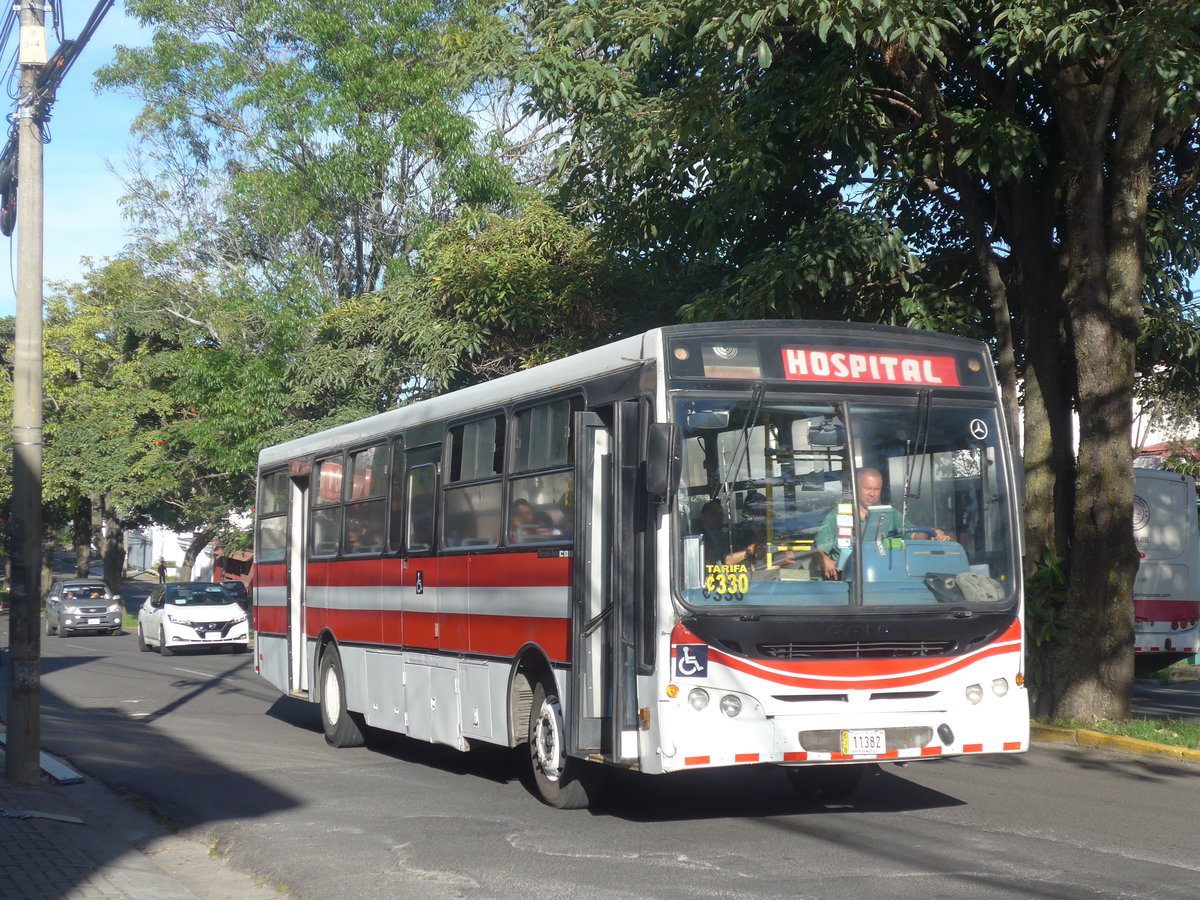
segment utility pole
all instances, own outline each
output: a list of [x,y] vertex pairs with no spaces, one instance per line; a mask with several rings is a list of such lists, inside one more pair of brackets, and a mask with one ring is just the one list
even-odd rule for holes
[[7,778],[15,784],[36,785],[40,774],[40,629],[42,532],[43,366],[43,158],[42,121],[35,108],[36,81],[48,60],[43,7],[34,5],[39,0],[21,0],[19,61],[21,69],[17,114],[18,148],[16,337],[13,380],[13,492],[11,521],[13,558],[7,743],[5,757]]

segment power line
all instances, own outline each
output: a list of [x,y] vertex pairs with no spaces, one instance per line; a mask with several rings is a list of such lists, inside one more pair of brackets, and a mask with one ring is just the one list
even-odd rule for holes
[[[50,119],[50,109],[56,97],[57,88],[99,26],[104,17],[114,4],[114,0],[99,0],[77,38],[61,40],[58,48],[38,73],[34,85],[30,109],[32,117],[41,125]],[[16,219],[17,165],[17,136],[14,124],[4,148],[0,153],[0,235],[12,236]],[[0,49],[4,46],[11,33],[11,24],[14,14],[11,8],[0,30]]]

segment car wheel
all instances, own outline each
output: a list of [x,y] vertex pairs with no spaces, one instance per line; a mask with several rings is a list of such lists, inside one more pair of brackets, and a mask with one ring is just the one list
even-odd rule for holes
[[45,620],[45,632],[47,636],[52,636],[56,633],[57,629],[51,626],[49,616]]
[[58,638],[66,638],[68,635],[68,630],[60,624],[56,630]]
[[150,647],[146,642],[144,633],[141,625],[139,622],[137,633],[139,650],[142,652],[149,652]]
[[159,651],[161,656],[166,657],[172,656],[174,651],[169,647],[167,646],[164,629],[160,627],[159,636]]
[[329,745],[339,748],[361,746],[365,740],[362,723],[362,715],[347,710],[344,677],[337,650],[330,646],[322,656],[320,671],[320,707],[325,739]]

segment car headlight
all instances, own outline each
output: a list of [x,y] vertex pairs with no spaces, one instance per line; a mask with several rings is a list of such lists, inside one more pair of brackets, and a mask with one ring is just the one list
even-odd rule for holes
[[247,615],[243,614],[231,620],[231,624],[240,624],[247,621]]
[[119,604],[114,602],[110,604],[108,608],[108,612],[119,612],[120,608]]
[[80,615],[80,607],[73,605],[65,605],[64,608],[64,612],[68,614],[75,615]]

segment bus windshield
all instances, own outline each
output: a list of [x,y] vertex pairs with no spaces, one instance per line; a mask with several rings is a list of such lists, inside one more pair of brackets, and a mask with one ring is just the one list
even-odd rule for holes
[[732,399],[681,397],[673,408],[684,435],[683,475],[678,504],[682,599],[698,613],[730,612],[750,607],[790,608],[791,613],[853,607],[886,610],[894,614],[935,609],[959,615],[1008,607],[1016,602],[1016,547],[1001,456],[1004,436],[993,404],[940,397],[926,390],[908,396],[867,401],[771,397],[761,385],[748,396]]

